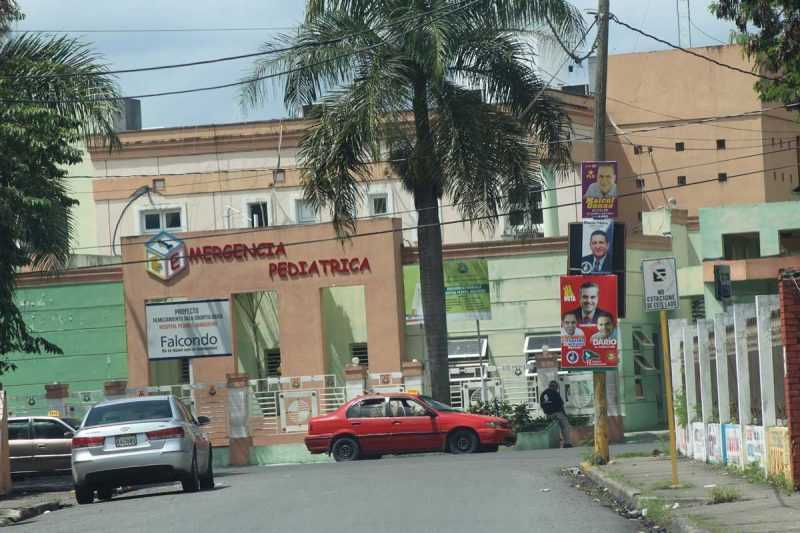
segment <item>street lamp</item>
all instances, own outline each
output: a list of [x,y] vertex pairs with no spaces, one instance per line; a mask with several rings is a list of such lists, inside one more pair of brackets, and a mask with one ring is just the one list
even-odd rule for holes
[[130,205],[137,199],[145,194],[149,195],[151,188],[147,185],[143,185],[134,191],[129,198],[128,202],[124,207],[117,220],[111,241],[112,255],[116,255],[115,244],[116,237],[119,226],[122,218],[124,214]]

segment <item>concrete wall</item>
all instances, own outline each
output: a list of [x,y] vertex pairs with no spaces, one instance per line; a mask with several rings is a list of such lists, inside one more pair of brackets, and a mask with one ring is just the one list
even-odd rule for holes
[[65,181],[67,185],[69,196],[79,201],[79,205],[73,207],[72,212],[74,230],[71,237],[71,249],[80,254],[106,254],[110,252],[106,249],[97,249],[97,218],[91,177],[95,174],[88,151],[84,150],[84,158],[82,162],[68,167],[68,177]]
[[336,375],[343,383],[344,377],[344,368],[352,359],[350,348],[352,343],[368,343],[365,290],[363,286],[351,286],[349,287],[331,287],[322,289],[322,298],[325,345],[328,363],[328,372]]

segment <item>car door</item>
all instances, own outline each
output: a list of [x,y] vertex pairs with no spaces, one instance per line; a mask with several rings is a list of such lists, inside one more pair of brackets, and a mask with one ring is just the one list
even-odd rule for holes
[[385,412],[386,400],[385,396],[375,398],[366,398],[348,409],[347,414],[347,428],[357,437],[362,454],[377,454],[389,452],[389,435],[391,431],[391,423]]
[[428,414],[427,409],[419,403],[409,398],[401,397],[391,397],[389,401],[387,410],[390,416],[392,431],[390,442],[391,449],[396,453],[426,451],[434,450],[440,448],[437,432],[436,419]]
[[28,418],[21,418],[8,421],[8,431],[11,471],[13,474],[33,471],[33,448],[34,444],[31,436],[30,421]]
[[59,420],[51,418],[33,418],[32,423],[33,439],[33,457],[35,470],[39,472],[49,472],[71,470],[71,443],[74,430]]
[[202,430],[190,409],[180,400],[176,398],[175,402],[181,415],[185,423],[185,430],[191,434],[198,453],[198,466],[203,472],[207,467],[207,462],[209,457],[210,445],[209,441],[205,434]]

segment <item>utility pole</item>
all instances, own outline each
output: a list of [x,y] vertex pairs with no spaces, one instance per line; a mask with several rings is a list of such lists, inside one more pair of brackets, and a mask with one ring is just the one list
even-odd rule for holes
[[[606,161],[605,145],[606,137],[606,96],[608,61],[609,0],[598,0],[597,22],[598,26],[598,40],[595,93],[594,98],[594,118],[593,155],[595,161]],[[593,462],[597,464],[606,464],[609,460],[608,419],[608,409],[606,391],[606,375],[604,371],[593,371],[594,388],[595,428]]]

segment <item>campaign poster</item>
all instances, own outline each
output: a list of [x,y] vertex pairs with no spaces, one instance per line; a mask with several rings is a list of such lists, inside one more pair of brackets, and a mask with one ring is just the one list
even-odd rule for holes
[[582,215],[584,219],[614,219],[617,215],[617,202],[618,190],[617,186],[618,166],[617,161],[588,161],[581,164],[582,187]]
[[581,274],[610,274],[614,272],[613,255],[614,220],[595,220],[583,219],[582,240]]
[[618,344],[617,279],[615,275],[603,275],[562,276],[560,281],[562,350],[561,365],[563,369],[597,369],[616,368],[619,360]]

